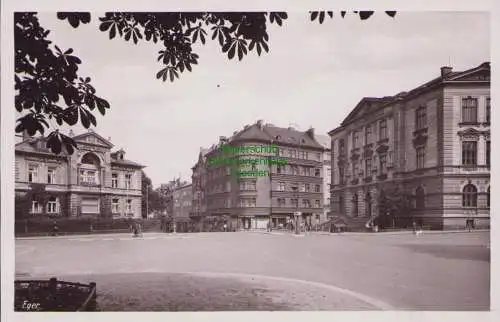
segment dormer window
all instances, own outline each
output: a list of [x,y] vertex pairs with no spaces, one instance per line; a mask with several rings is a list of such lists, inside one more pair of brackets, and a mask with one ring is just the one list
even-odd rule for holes
[[277,135],[276,138],[276,140],[281,140],[281,136],[279,135]]
[[304,143],[305,143],[305,139],[302,139],[301,142]]

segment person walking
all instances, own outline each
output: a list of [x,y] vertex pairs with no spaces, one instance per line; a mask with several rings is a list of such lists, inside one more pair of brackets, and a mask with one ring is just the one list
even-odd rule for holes
[[224,223],[223,228],[225,233],[226,231],[227,233],[227,223]]

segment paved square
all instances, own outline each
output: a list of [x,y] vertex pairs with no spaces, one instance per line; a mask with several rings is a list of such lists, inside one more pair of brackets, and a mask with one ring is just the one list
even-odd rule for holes
[[419,236],[408,234],[355,234],[329,235],[315,234],[299,237],[287,234],[239,233],[161,234],[145,234],[144,238],[133,238],[128,235],[122,235],[20,239],[16,239],[16,273],[19,278],[57,277],[66,280],[78,282],[96,281],[101,310],[357,310],[378,309],[419,310],[490,310],[490,271],[489,232],[455,233],[430,233]]

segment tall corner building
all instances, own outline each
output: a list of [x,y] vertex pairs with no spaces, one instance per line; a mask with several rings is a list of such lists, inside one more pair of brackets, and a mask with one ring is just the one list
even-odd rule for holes
[[332,215],[343,218],[354,225],[368,223],[375,216],[379,216],[377,205],[379,193],[389,185],[396,185],[411,199],[411,210],[407,213],[398,215],[422,225],[437,229],[472,227],[489,227],[490,207],[490,125],[491,116],[490,94],[490,63],[486,62],[464,71],[455,71],[450,67],[442,67],[439,76],[420,86],[397,95],[378,98],[364,97],[338,127],[330,132],[332,156],[331,187]]
[[[201,222],[210,218],[225,218],[230,229],[265,229],[270,225],[274,227],[283,226],[292,221],[296,212],[301,212],[300,223],[313,225],[320,222],[325,215],[324,206],[324,189],[323,182],[324,154],[325,148],[317,141],[313,128],[306,131],[299,131],[291,127],[285,128],[264,123],[260,120],[235,132],[229,137],[221,136],[218,142],[207,149],[201,149],[196,163],[193,167],[192,184],[193,201],[191,219],[195,222]],[[257,152],[238,152],[230,159],[256,158],[260,160],[274,157],[286,160],[286,164],[271,164],[262,162],[254,167],[259,171],[267,171],[266,175],[250,176],[233,176],[234,164],[212,164],[208,161],[219,154],[224,144],[236,149],[251,146],[257,147],[274,145],[277,153],[262,150]]]

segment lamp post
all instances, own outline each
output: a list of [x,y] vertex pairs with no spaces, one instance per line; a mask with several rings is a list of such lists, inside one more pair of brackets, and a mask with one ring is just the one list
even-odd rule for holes
[[[272,212],[273,208],[272,205],[273,201],[272,196],[272,174],[273,170],[272,163],[272,151],[269,153],[271,153],[268,158],[269,170],[269,183],[270,189],[269,187],[270,200],[270,204],[269,223],[268,221],[269,228],[269,232],[273,231],[272,230]],[[273,140],[270,141],[271,145],[271,148],[272,150]]]
[[298,209],[299,209],[298,194],[298,187],[294,186],[292,188],[294,192],[294,196],[296,197],[297,204],[296,202],[296,212],[294,213],[295,221],[295,234],[300,234],[299,221],[299,214],[300,216]]

